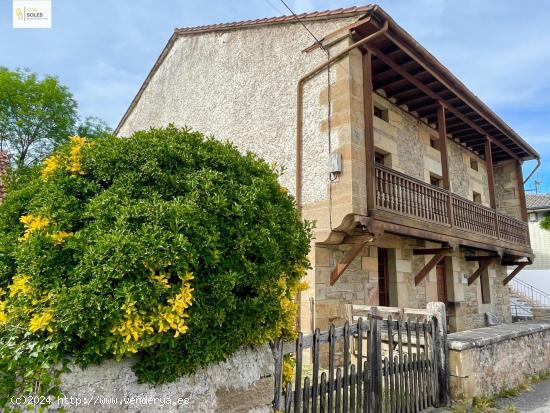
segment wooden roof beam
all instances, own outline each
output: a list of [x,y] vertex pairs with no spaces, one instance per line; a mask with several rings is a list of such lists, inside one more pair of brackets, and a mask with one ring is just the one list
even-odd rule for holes
[[[419,80],[404,70],[398,65],[390,59],[385,56],[379,49],[371,45],[367,45],[366,47],[387,65],[391,67],[404,78],[424,92],[427,95],[431,97],[435,100],[440,100],[447,110],[477,131],[482,135],[486,136],[487,132],[484,130],[447,102],[441,99],[441,97],[428,88]],[[506,147],[499,142],[491,139],[495,145],[500,147],[513,158],[519,160],[520,158]]]
[[503,286],[505,286],[528,265],[531,263],[527,262],[522,262],[520,263],[516,263],[518,264],[516,268],[506,277],[504,278],[503,282]]
[[[463,95],[454,87],[439,75],[431,70],[417,55],[414,51],[409,48],[406,44],[402,42],[393,35],[388,32],[384,35],[408,55],[417,62],[436,79],[438,80],[457,96],[461,96]],[[482,113],[475,111],[483,118],[497,129],[503,134],[507,136],[506,132],[500,127],[494,124],[494,122],[488,117]],[[471,107],[475,107],[469,101],[469,97],[465,96],[466,99],[462,99]],[[529,154],[530,147],[526,144],[529,147],[524,151]],[[516,159],[521,159],[515,155],[510,155]],[[492,142],[496,145],[498,145],[501,143]],[[514,131],[511,130],[512,134],[515,135]],[[522,140],[518,135],[518,139]],[[530,154],[535,156],[535,153]]]

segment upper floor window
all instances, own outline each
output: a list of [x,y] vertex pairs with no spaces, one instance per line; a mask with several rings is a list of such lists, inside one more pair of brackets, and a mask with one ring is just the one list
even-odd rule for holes
[[474,191],[473,194],[473,201],[478,204],[482,204],[482,197],[480,193]]
[[530,213],[529,216],[529,221],[532,222],[537,222],[538,220],[537,213]]
[[389,121],[389,118],[388,109],[384,109],[378,106],[374,106],[374,116],[379,118],[387,122]]
[[441,178],[434,175],[431,175],[430,178],[430,184],[434,186],[441,187],[442,187],[442,180]]
[[439,151],[440,151],[440,142],[438,137],[431,135],[430,138],[430,146],[435,149]]
[[376,164],[385,165],[386,157],[386,155],[379,152],[375,152],[375,162]]
[[472,158],[470,158],[470,165],[471,169],[476,170],[474,171],[479,171],[479,168],[478,161]]

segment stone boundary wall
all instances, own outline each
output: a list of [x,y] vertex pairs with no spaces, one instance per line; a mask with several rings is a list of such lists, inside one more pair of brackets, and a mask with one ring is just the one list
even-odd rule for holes
[[503,390],[516,387],[524,382],[527,377],[550,370],[550,322],[522,322],[513,324],[506,324],[449,334],[448,339],[451,395],[453,399],[469,399],[479,395],[495,394]]
[[[72,371],[61,376],[61,389],[66,398],[63,405],[52,405],[47,411],[51,412],[58,411],[60,407],[65,407],[65,411],[92,412],[138,412],[142,413],[155,412],[251,412],[255,413],[272,412],[274,363],[271,349],[266,345],[255,349],[248,348],[238,351],[226,361],[200,370],[192,375],[183,377],[175,382],[155,385],[149,384],[139,384],[131,368],[136,359],[127,359],[120,362],[109,360],[97,366],[91,366],[85,369],[72,366]],[[76,406],[76,398],[80,398],[80,405]]]

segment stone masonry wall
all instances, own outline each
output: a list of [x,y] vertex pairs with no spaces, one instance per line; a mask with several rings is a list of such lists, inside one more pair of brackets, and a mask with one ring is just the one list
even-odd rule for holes
[[[306,333],[312,332],[315,327],[326,330],[331,323],[342,325],[346,319],[345,304],[379,305],[378,274],[378,248],[387,248],[389,253],[389,273],[390,306],[414,308],[425,308],[427,303],[438,301],[436,269],[433,269],[419,285],[415,285],[414,277],[432,256],[413,256],[413,248],[437,248],[438,244],[389,234],[385,234],[370,245],[365,246],[334,285],[330,286],[330,274],[336,264],[350,245],[328,246],[314,246],[315,280],[309,280],[314,302],[314,314],[307,313],[302,319],[302,330]],[[482,304],[481,279],[477,280],[469,287],[464,280],[477,269],[477,263],[465,261],[466,250],[457,251],[445,259],[447,295],[450,302],[448,307],[450,331],[457,331],[483,327],[486,325],[486,313],[492,313],[502,322],[511,322],[508,289],[501,284],[506,274],[506,268],[497,263],[492,263],[488,270],[488,276],[490,292],[490,303]]]
[[[244,349],[237,352],[226,361],[200,370],[192,375],[183,377],[172,383],[155,385],[138,383],[136,377],[131,369],[134,359],[126,359],[121,362],[107,361],[97,366],[91,366],[83,370],[73,366],[71,372],[61,375],[61,389],[67,401],[52,407],[48,411],[58,411],[58,407],[65,407],[66,411],[76,411],[85,413],[114,412],[138,412],[142,413],[155,412],[250,412],[259,413],[272,411],[274,363],[270,347],[264,346],[256,349]],[[70,404],[71,397],[80,399],[81,405]],[[133,401],[126,404],[122,400]],[[87,400],[89,405],[85,406]]]
[[517,180],[516,164],[514,160],[510,161],[502,162],[494,166],[495,197],[496,203],[496,207],[498,211],[512,216],[521,220],[521,210]]
[[529,376],[550,371],[550,323],[519,323],[496,326],[450,334],[448,337],[451,392],[453,399],[470,399],[478,395],[486,395],[495,394],[502,390],[513,388],[523,383]]
[[[373,98],[374,104],[381,109],[388,110],[388,119],[384,120],[377,117],[374,118],[375,145],[377,150],[387,155],[385,160],[387,166],[428,183],[431,176],[442,178],[441,152],[430,145],[430,140],[438,138],[437,131],[422,122],[403,109],[397,106],[375,92]],[[489,191],[486,166],[485,161],[459,145],[447,139],[450,183],[452,192],[473,201],[473,191],[482,195],[482,205],[489,206]],[[477,161],[478,170],[473,169],[470,164],[471,159]]]

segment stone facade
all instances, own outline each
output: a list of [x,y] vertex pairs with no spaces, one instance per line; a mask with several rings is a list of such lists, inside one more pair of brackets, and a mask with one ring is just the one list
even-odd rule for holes
[[[177,126],[187,126],[232,142],[242,151],[252,151],[269,162],[274,162],[286,169],[280,182],[295,194],[296,152],[295,140],[296,110],[296,85],[301,77],[326,60],[326,54],[318,48],[304,52],[312,40],[299,23],[289,23],[179,36],[118,131],[122,137],[141,129],[173,123]],[[306,333],[317,327],[324,329],[332,322],[343,323],[345,305],[351,303],[378,305],[378,248],[387,248],[390,255],[390,305],[423,308],[427,302],[438,300],[437,282],[435,269],[416,287],[413,276],[430,260],[431,256],[413,256],[412,249],[420,247],[437,247],[441,245],[400,236],[385,234],[369,245],[355,259],[334,286],[329,285],[330,273],[350,245],[328,246],[325,242],[336,233],[340,233],[350,216],[368,217],[362,55],[356,48],[343,58],[307,81],[303,90],[302,217],[316,223],[309,259],[312,265],[304,280],[311,286],[300,294],[299,328]],[[428,183],[443,176],[441,154],[438,148],[438,134],[434,127],[385,97],[383,91],[375,91],[372,102],[385,116],[373,118],[375,147],[389,167]],[[457,251],[445,260],[450,329],[455,330],[484,326],[486,313],[496,313],[502,322],[510,319],[508,290],[501,285],[506,268],[493,264],[484,276],[490,291],[490,300],[483,304],[479,279],[470,287],[464,285],[464,275],[474,272],[475,265],[464,261],[464,252]],[[451,191],[465,198],[490,205],[486,161],[451,140],[447,140]],[[509,164],[495,166],[496,196],[502,211],[512,211],[518,201],[509,190],[516,185]],[[347,17],[308,22],[308,27],[320,38],[358,19]],[[329,54],[334,56],[354,42],[345,30],[331,38]],[[341,158],[341,172],[336,176],[330,175],[329,161],[332,154]]]
[[479,395],[495,394],[500,391],[516,387],[524,383],[529,376],[550,371],[550,325],[547,321],[533,323],[518,323],[485,328],[474,331],[466,331],[448,335],[451,392],[453,399],[469,399]]
[[[61,376],[61,390],[65,398],[50,407],[47,411],[58,411],[61,406],[67,411],[77,411],[86,413],[99,412],[224,412],[259,413],[272,411],[274,363],[271,350],[267,345],[256,349],[244,349],[237,352],[225,362],[209,366],[190,376],[183,376],[175,382],[157,385],[139,384],[131,368],[135,359],[126,359],[121,362],[107,361],[98,366],[90,366],[83,370],[72,365],[70,373],[66,373]],[[80,405],[75,406],[76,400],[80,400]]]
[[[365,246],[334,285],[330,287],[330,274],[335,265],[350,245],[315,246],[315,278],[311,296],[315,303],[315,314],[309,314],[314,320],[314,326],[324,330],[332,323],[342,325],[346,317],[345,308],[346,304],[379,305],[378,268],[378,248],[388,249],[389,273],[389,305],[393,307],[425,308],[428,303],[438,301],[438,288],[435,268],[418,286],[414,281],[415,276],[432,256],[413,256],[413,248],[436,248],[438,244],[390,234],[385,234],[370,245]],[[486,326],[487,313],[496,315],[500,322],[511,322],[510,301],[508,290],[501,285],[507,274],[506,268],[497,263],[492,263],[487,271],[487,277],[490,294],[489,302],[483,304],[480,278],[469,287],[464,279],[475,271],[477,263],[464,261],[465,251],[457,251],[445,259],[447,277],[446,282],[450,331],[467,330]],[[302,323],[303,330],[308,331],[313,327],[311,321],[304,316]],[[309,303],[303,302],[302,307]]]
[[517,183],[517,165],[515,161],[508,161],[495,165],[494,170],[495,193],[496,207],[498,211],[512,216],[519,219],[522,217],[521,210],[520,195]]

